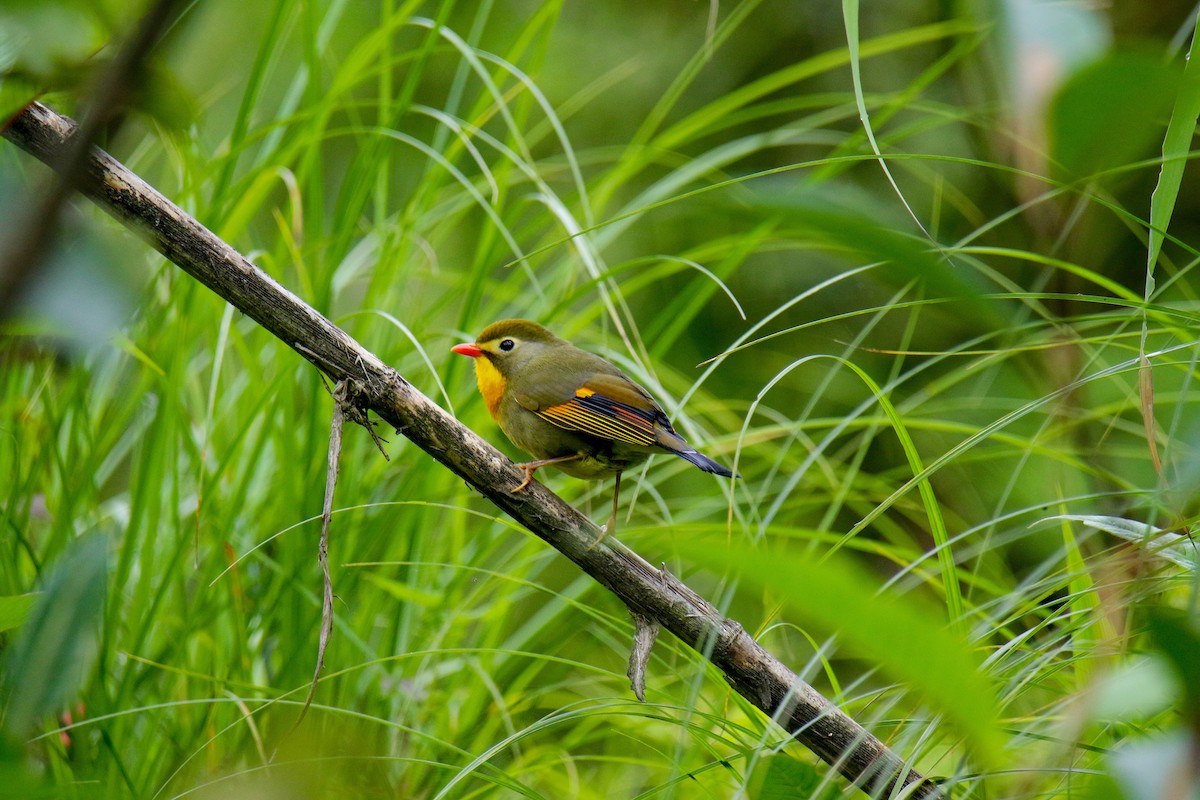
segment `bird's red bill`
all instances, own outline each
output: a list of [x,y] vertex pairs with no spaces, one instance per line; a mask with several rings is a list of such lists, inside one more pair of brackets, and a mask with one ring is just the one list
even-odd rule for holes
[[451,348],[452,352],[473,358],[477,358],[483,355],[483,351],[476,344],[470,343],[462,343]]

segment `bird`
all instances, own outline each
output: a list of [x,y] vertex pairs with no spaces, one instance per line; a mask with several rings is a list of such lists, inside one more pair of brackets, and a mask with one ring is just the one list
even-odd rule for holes
[[479,391],[491,416],[514,445],[535,459],[516,465],[525,475],[513,493],[526,489],[538,469],[551,466],[573,477],[590,480],[615,475],[612,516],[602,531],[601,538],[615,531],[622,473],[656,453],[672,453],[706,472],[729,478],[741,477],[691,446],[677,433],[659,403],[644,389],[606,359],[576,347],[534,321],[510,318],[490,324],[480,333],[475,342],[452,346],[451,351],[473,359]]

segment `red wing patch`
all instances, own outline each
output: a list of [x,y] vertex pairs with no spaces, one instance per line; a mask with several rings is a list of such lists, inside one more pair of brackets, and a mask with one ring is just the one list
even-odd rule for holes
[[575,398],[564,403],[536,412],[540,417],[561,428],[584,433],[601,438],[615,440],[638,446],[648,447],[656,443],[655,426],[662,414],[656,409],[643,410],[615,401],[584,386],[577,391]]

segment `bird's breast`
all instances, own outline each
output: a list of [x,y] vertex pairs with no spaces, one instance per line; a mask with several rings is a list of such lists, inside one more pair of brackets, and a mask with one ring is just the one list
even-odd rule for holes
[[499,421],[499,408],[506,384],[505,378],[487,357],[480,357],[475,359],[475,368],[478,387],[488,410],[493,419]]

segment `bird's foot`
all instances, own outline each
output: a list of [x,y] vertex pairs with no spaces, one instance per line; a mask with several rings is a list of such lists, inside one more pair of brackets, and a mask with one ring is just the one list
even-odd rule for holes
[[515,488],[511,490],[511,493],[516,493],[527,487],[532,481],[534,472],[538,469],[542,467],[580,459],[584,456],[580,454],[574,453],[568,455],[542,459],[529,462],[519,463],[513,465],[523,471],[524,475],[524,480]]
[[526,488],[532,481],[534,473],[538,467],[528,464],[515,464],[524,474],[524,478],[520,484],[515,488],[510,491],[515,494]]

